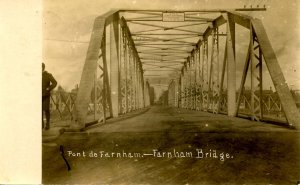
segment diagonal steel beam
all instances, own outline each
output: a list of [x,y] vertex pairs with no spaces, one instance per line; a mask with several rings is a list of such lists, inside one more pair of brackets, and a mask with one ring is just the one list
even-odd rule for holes
[[231,11],[227,13],[230,15],[234,22],[248,29],[250,28],[250,20],[254,19],[253,18],[249,16],[236,12],[233,12]]
[[[156,37],[142,36],[138,36],[141,38],[156,39],[157,41],[170,42],[170,41],[175,42],[183,43],[194,44],[194,43],[184,41],[180,41],[176,40],[176,38],[165,39]],[[146,41],[148,40],[144,40],[142,41]]]
[[161,13],[159,12],[146,10],[142,11],[144,10],[129,10],[131,11],[125,10],[119,10],[123,15],[124,11],[125,13],[136,14],[151,15],[161,15]]
[[[239,90],[238,95],[236,110],[236,116],[238,116],[239,107],[241,102],[242,96],[244,89],[244,84],[245,84],[248,71],[250,61],[251,45],[252,44],[249,44],[248,49],[247,55],[246,58],[246,63],[245,61],[243,72],[241,81]],[[249,41],[252,42],[252,40]]]
[[[153,68],[151,68],[150,69],[163,68],[178,69],[179,68],[171,67],[169,66],[175,66],[173,65],[175,64],[171,65],[166,66],[166,65],[163,66],[151,64],[143,64],[145,65],[156,66]],[[145,70],[149,69],[149,68],[146,68],[144,67]],[[176,65],[178,65],[177,63]]]
[[135,34],[143,33],[147,32],[158,31],[163,30],[160,28],[158,29],[153,29],[147,30],[143,30],[135,32]]
[[267,34],[261,21],[261,20],[256,19],[252,19],[251,22],[256,35],[258,39],[259,44],[262,51],[265,62],[276,90],[283,108],[285,114],[288,121],[289,125],[297,128],[300,129],[300,115],[292,96],[278,62],[277,58],[268,38]]
[[130,22],[130,23],[139,25],[148,26],[160,28],[160,29],[165,31],[168,30],[172,30],[181,31],[193,33],[198,33],[198,32],[187,30],[182,29],[178,29],[178,27],[184,27],[183,25],[181,26],[169,27],[157,25],[150,24],[144,23],[134,22]]
[[89,94],[92,90],[94,84],[93,81],[97,68],[97,63],[99,54],[99,50],[103,42],[103,34],[104,36],[106,22],[110,20],[115,16],[117,16],[118,10],[113,10],[109,12],[96,18],[94,22],[93,30],[90,41],[86,57],[85,62],[81,76],[80,83],[75,104],[73,111],[74,115],[74,119],[70,125],[71,129],[81,129],[85,127],[87,112],[88,114],[89,98]]
[[155,18],[162,17],[161,15],[154,15],[156,16],[152,16],[138,17],[134,18],[126,19],[127,23],[129,21],[135,21],[146,20],[150,18],[151,20],[151,18]]

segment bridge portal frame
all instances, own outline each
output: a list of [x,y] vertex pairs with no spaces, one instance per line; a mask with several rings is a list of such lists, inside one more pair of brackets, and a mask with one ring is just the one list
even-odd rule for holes
[[[135,46],[125,19],[118,14],[122,12],[218,12],[223,14],[214,20],[205,20],[210,23],[204,33],[199,33],[200,38],[194,49],[182,68],[181,73],[177,80],[173,81],[174,85],[169,87],[177,88],[172,91],[175,95],[169,97],[174,97],[175,105],[180,107],[201,110],[207,110],[212,109],[214,113],[220,113],[222,109],[227,111],[227,116],[238,116],[240,104],[247,72],[250,66],[252,77],[251,110],[252,120],[263,118],[261,94],[257,96],[254,89],[255,71],[258,66],[260,66],[264,59],[288,122],[290,126],[300,128],[300,116],[285,80],[276,57],[261,21],[252,17],[237,13],[244,9],[235,9],[233,10],[185,10],[181,11],[165,10],[113,10],[95,19],[90,41],[82,73],[78,92],[73,112],[73,119],[71,124],[71,128],[76,129],[81,129],[86,126],[89,101],[89,95],[95,85],[97,62],[102,56],[102,80],[102,106],[103,122],[109,117],[117,117],[121,113],[125,114],[129,112],[149,105],[149,91],[150,87],[149,83],[144,80],[142,64]],[[235,24],[238,24],[250,30],[251,34],[251,40],[248,51],[246,64],[244,68],[240,89],[236,99],[236,78],[235,73],[236,69],[235,48]],[[207,77],[203,75],[203,69],[208,66],[207,41],[208,36],[213,35],[213,52],[218,53],[218,27],[227,23],[226,46],[223,61],[221,78],[219,79],[219,72],[217,73],[213,70]],[[210,61],[211,69],[215,69],[219,59],[213,53]],[[223,87],[225,74],[227,77],[227,99],[223,95],[224,91]],[[262,82],[261,67],[258,68],[259,89],[261,93]],[[201,66],[196,62],[200,60],[202,56],[202,60],[207,60],[207,64]],[[187,87],[182,83],[188,81],[187,75],[189,75],[189,86],[193,85],[193,87]],[[124,47],[119,43],[123,42],[122,38],[126,38],[123,43]],[[254,64],[256,57],[258,61],[258,65]],[[258,49],[258,55],[253,52]],[[122,55],[122,49],[127,51]],[[191,93],[196,97],[190,98]],[[121,60],[128,61],[122,64]],[[259,116],[256,115],[259,108]],[[259,44],[255,47],[253,43]],[[199,52],[194,56],[195,51]],[[200,48],[202,45],[202,54]],[[196,71],[190,72],[196,68]],[[99,50],[101,53],[99,58]]]

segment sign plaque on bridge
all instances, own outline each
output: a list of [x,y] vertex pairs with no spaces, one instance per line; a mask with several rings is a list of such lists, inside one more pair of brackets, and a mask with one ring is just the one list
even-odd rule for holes
[[182,12],[164,12],[163,15],[163,21],[166,22],[181,22],[185,21],[185,14]]

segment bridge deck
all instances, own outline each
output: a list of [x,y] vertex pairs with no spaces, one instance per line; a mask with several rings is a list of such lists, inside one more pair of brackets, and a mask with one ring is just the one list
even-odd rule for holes
[[[296,183],[300,178],[300,168],[299,131],[293,130],[278,126],[259,122],[253,122],[243,119],[211,114],[206,112],[199,112],[173,108],[155,106],[146,112],[137,116],[117,121],[108,121],[107,125],[94,126],[84,132],[76,133],[66,132],[52,143],[43,144],[43,183],[77,183],[140,184],[144,183],[155,184],[218,184],[227,182],[240,184],[244,183],[283,184]],[[66,158],[72,168],[69,173],[59,151],[59,145],[63,145]],[[124,153],[141,154],[141,157],[124,157]],[[221,154],[229,153],[229,158],[222,161]],[[99,157],[88,157],[91,151],[96,152]],[[101,157],[101,151],[107,152],[111,157]],[[76,157],[67,155],[69,151],[80,154]],[[122,157],[112,157],[112,152],[119,153]],[[201,158],[201,148],[204,153],[208,153],[207,157]],[[213,158],[215,150],[218,158]],[[86,152],[86,157],[83,157],[82,151]],[[159,158],[158,152],[164,156]]]

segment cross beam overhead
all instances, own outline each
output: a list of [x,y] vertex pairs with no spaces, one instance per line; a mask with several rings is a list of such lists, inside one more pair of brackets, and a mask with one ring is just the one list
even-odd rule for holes
[[[89,121],[88,116],[93,115],[92,121],[103,122],[107,119],[150,106],[151,92],[151,86],[164,88],[168,92],[164,94],[169,106],[173,106],[200,111],[204,111],[231,116],[248,116],[254,121],[262,121],[275,112],[282,111],[289,126],[300,129],[300,116],[282,72],[262,22],[258,19],[239,13],[239,11],[266,11],[265,7],[247,10],[243,9],[221,10],[184,10],[180,11],[166,10],[114,10],[96,18],[94,24],[77,94],[76,100],[72,112],[72,119],[71,128],[76,130],[85,128]],[[242,43],[236,39],[236,28],[239,26],[247,32],[246,39],[250,38],[245,56],[246,61],[238,61],[236,55],[236,46]],[[265,74],[269,74],[276,91],[267,99],[262,79]],[[241,80],[236,77],[237,67],[241,62],[244,66],[242,71]],[[156,84],[159,77],[168,84]],[[274,96],[278,97],[276,102]],[[236,84],[241,84],[238,88]]]

